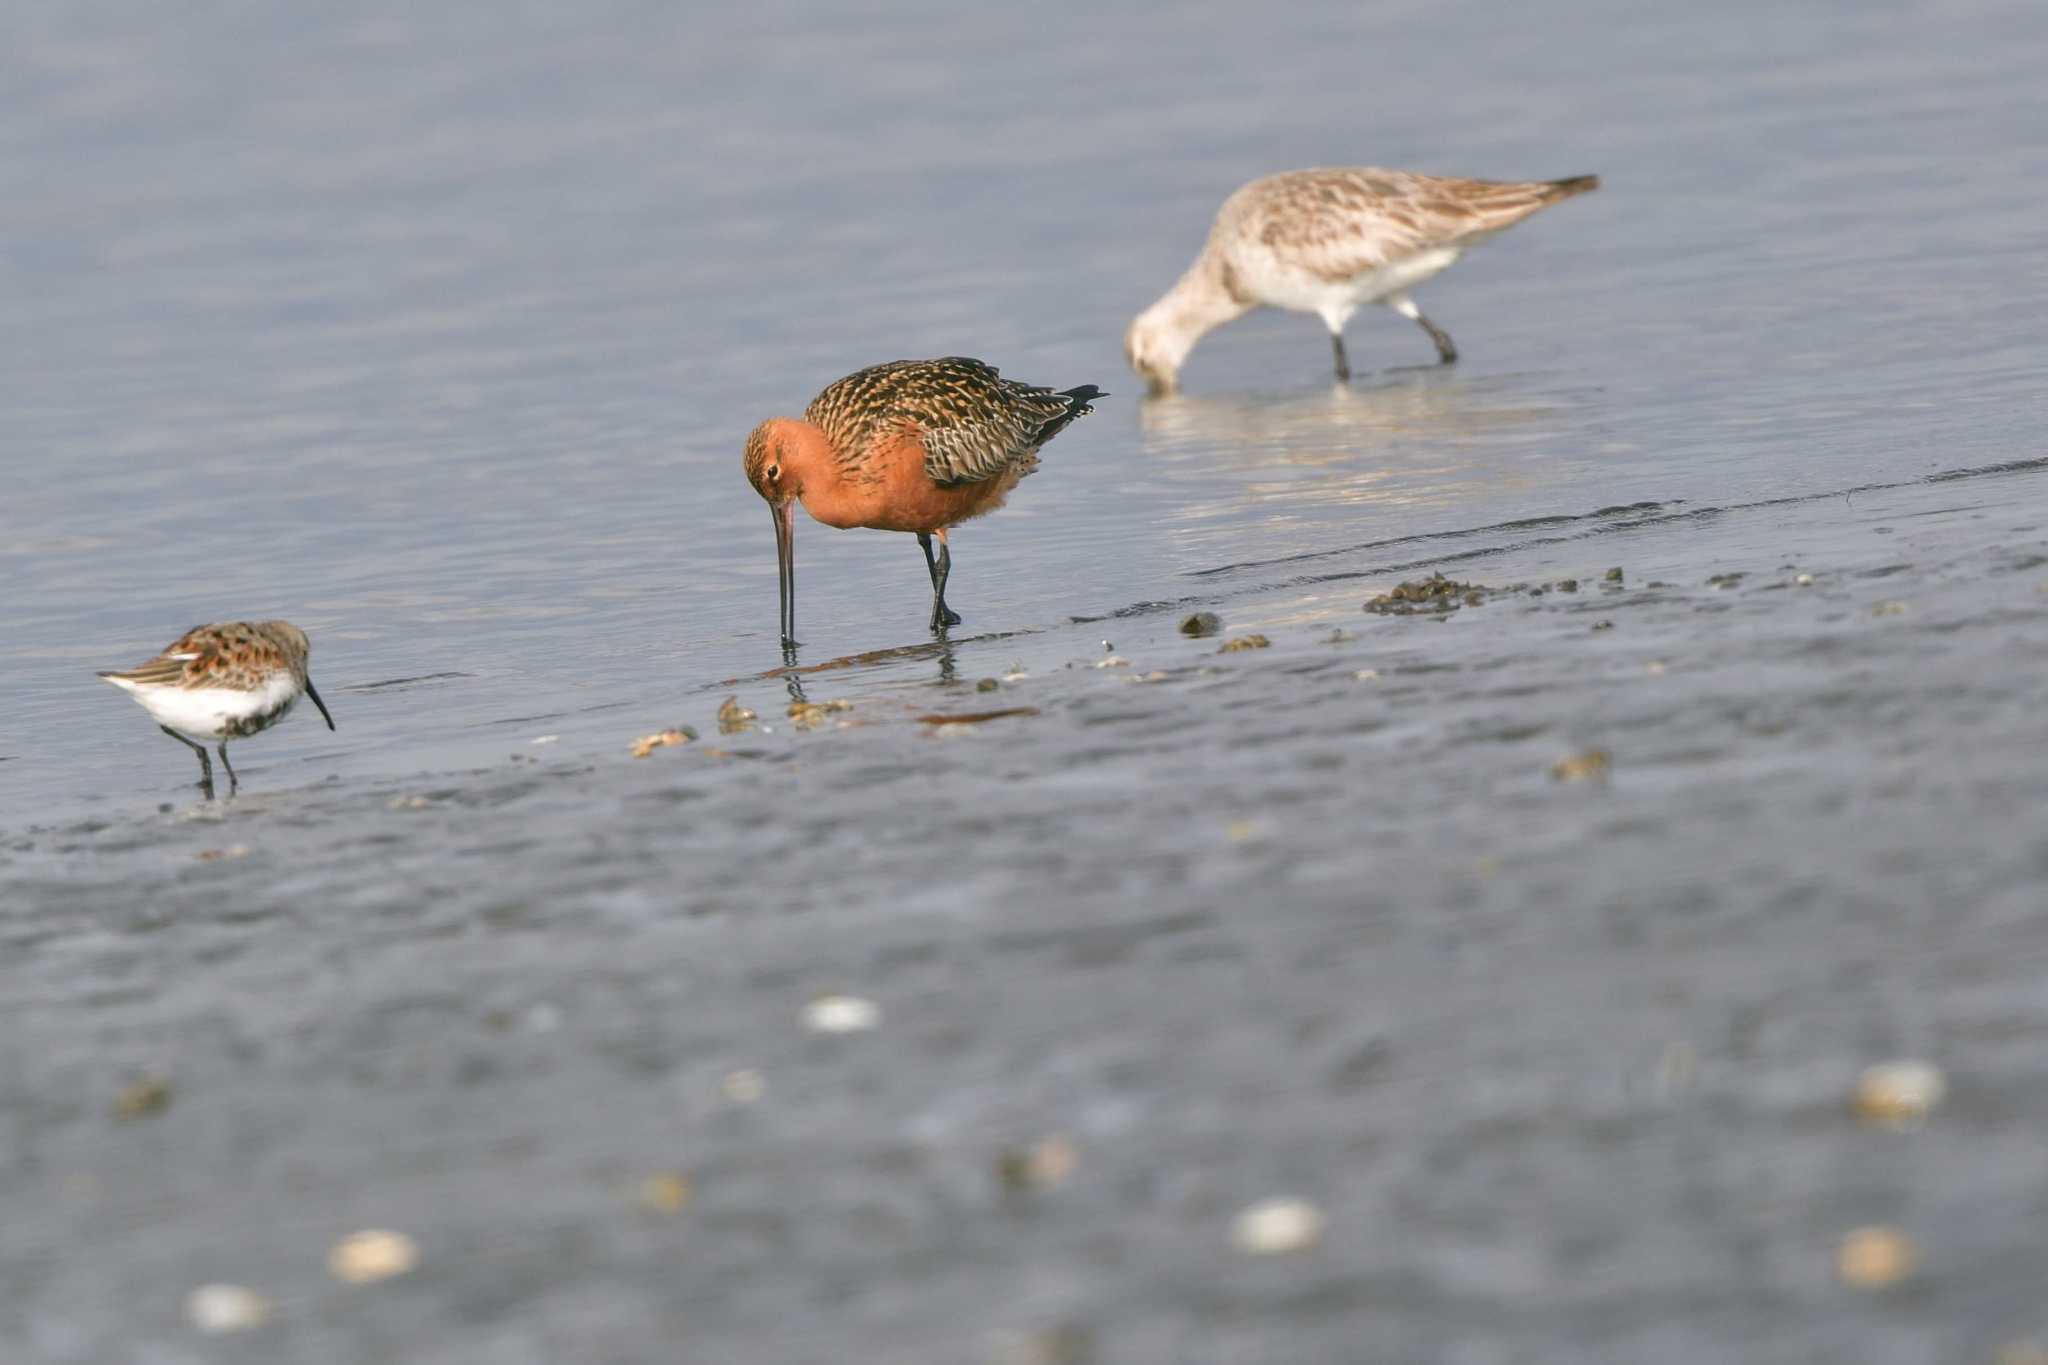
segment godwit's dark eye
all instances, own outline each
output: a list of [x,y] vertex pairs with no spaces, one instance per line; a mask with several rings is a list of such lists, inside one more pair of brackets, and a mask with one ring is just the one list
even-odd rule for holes
[[779,480],[780,471],[779,464],[770,464],[765,471],[765,479],[772,482]]

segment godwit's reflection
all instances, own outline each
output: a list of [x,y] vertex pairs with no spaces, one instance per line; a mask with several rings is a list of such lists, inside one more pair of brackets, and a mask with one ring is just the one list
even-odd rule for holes
[[1246,476],[1225,494],[1212,480],[1201,480],[1211,497],[1188,509],[1196,517],[1242,511],[1244,503],[1361,503],[1422,505],[1459,502],[1482,489],[1493,494],[1531,482],[1537,468],[1518,457],[1523,448],[1539,446],[1566,427],[1572,408],[1562,400],[1531,404],[1524,391],[1510,395],[1491,382],[1475,382],[1435,369],[1399,375],[1371,388],[1339,384],[1311,394],[1175,395],[1143,401],[1139,408],[1144,453],[1185,475],[1222,468]]

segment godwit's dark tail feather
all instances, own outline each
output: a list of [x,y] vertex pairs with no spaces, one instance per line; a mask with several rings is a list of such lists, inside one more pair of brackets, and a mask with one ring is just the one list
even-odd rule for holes
[[1034,446],[1042,446],[1051,440],[1075,419],[1092,412],[1093,401],[1108,395],[1097,386],[1089,384],[1058,392],[1055,396],[1068,400],[1065,410],[1042,425],[1034,441]]

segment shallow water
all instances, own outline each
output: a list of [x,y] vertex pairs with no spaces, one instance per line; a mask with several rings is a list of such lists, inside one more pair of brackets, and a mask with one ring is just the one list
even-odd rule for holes
[[[0,87],[0,162],[11,213],[0,649],[0,1183],[0,1343],[24,1360],[1465,1360],[1977,1359],[2048,1330],[2040,1314],[2042,660],[2048,649],[2048,472],[2039,438],[2045,20],[2021,5],[1674,12],[1581,3],[1514,22],[1477,7],[979,14],[779,7],[709,20],[651,5],[505,19],[477,7],[174,20],[141,6],[26,11]],[[1467,359],[1424,371],[1427,338],[1390,314],[1353,322],[1354,387],[1334,387],[1313,320],[1261,314],[1211,335],[1174,400],[1145,403],[1119,355],[1122,325],[1183,269],[1221,195],[1262,170],[1358,160],[1502,177],[1600,172],[1607,186],[1503,235],[1421,292]],[[779,675],[770,530],[737,465],[745,429],[861,363],[964,350],[1034,381],[1111,389],[1002,512],[957,534],[951,644],[926,638],[923,564],[909,539],[798,525],[800,675]],[[303,717],[236,749],[240,799],[200,804],[185,755],[90,671],[138,661],[196,620],[277,613],[308,629],[336,734]],[[1902,1053],[1937,1059],[1954,1089],[1927,1129],[1873,1133],[1841,1111],[1857,1068]],[[1233,1212],[1274,1193],[1313,1198],[1330,1217],[1320,1249],[1262,1263],[1230,1249]],[[344,1290],[320,1264],[335,1237],[378,1224],[420,1239],[421,1270],[389,1286]],[[1836,1241],[1867,1222],[1907,1228],[1924,1267],[1886,1296],[1834,1283]],[[253,1284],[278,1302],[273,1326],[215,1341],[182,1322],[183,1294],[209,1279]],[[1361,613],[1367,597],[1436,569],[1507,592],[1439,620]],[[1054,1132],[1080,1152],[1058,1189],[1004,1193],[997,1158]],[[828,989],[877,999],[881,1029],[836,1041],[803,1033],[802,1003]],[[1174,628],[1199,608],[1272,647],[1228,656]],[[112,1097],[138,1073],[172,1081],[164,1114],[118,1123]],[[695,1181],[683,1214],[636,1209],[635,1182],[671,1168]],[[854,706],[805,733],[781,714],[792,688]],[[631,739],[673,723],[702,738],[634,762]],[[1597,747],[1605,779],[1556,781],[1554,762]],[[760,729],[716,735],[725,695],[761,712]],[[948,728],[919,719],[1015,707],[1036,713]],[[741,1067],[766,1079],[753,1105],[720,1088]]]

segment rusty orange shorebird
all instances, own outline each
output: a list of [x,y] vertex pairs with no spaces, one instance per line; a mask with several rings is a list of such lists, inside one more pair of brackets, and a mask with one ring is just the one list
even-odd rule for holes
[[973,358],[951,357],[931,360],[897,361],[860,370],[827,386],[808,406],[802,419],[772,418],[755,427],[745,443],[744,466],[750,484],[770,505],[777,541],[783,646],[794,648],[793,503],[800,501],[813,519],[838,529],[859,527],[916,533],[934,589],[930,625],[935,634],[960,621],[943,599],[950,568],[948,528],[1001,506],[1018,481],[1038,468],[1038,450],[1105,394],[1092,384],[1058,392],[1001,378],[996,369]]

